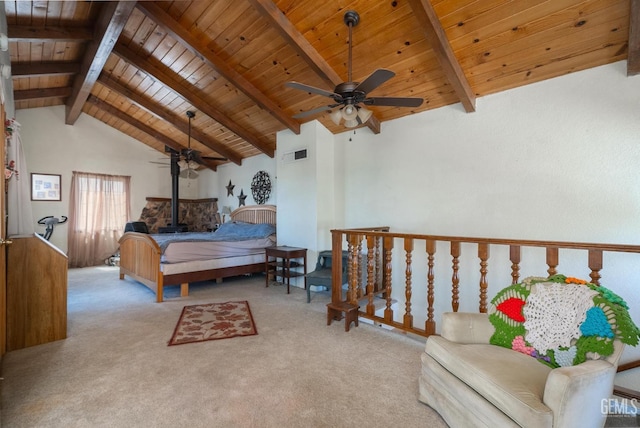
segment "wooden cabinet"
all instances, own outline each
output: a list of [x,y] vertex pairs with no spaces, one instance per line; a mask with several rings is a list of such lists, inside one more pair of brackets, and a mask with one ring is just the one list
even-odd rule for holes
[[9,266],[7,280],[7,352],[66,338],[67,332],[67,285],[68,257],[53,245],[38,235],[12,238],[13,243],[7,248]]

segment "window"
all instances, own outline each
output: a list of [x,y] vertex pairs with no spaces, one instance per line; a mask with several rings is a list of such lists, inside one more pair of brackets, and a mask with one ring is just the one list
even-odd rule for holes
[[122,236],[125,224],[130,219],[130,177],[78,172],[74,171],[71,184],[70,203],[69,247],[68,254],[70,267],[83,267],[103,264],[105,260],[116,252],[118,248],[118,240]]

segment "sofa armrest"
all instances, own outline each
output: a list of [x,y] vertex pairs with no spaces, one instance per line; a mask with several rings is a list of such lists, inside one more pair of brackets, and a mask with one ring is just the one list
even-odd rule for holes
[[607,413],[602,411],[602,399],[610,399],[613,389],[614,378],[617,367],[605,360],[589,360],[581,364],[574,366],[556,368],[550,372],[546,382],[543,398],[543,402],[553,411],[553,427],[588,426],[603,426]]
[[469,344],[488,344],[490,339],[493,334],[495,329],[488,319],[488,314],[483,313],[451,312],[447,312],[442,314],[442,321],[441,336],[446,339],[453,342]]

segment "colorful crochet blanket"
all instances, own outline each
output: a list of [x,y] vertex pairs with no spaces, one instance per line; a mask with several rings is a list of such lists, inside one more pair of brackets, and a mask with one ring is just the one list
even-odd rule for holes
[[589,359],[598,359],[611,355],[615,349],[613,343],[616,339],[626,344],[636,347],[640,338],[640,329],[635,325],[628,312],[628,307],[625,301],[609,289],[575,278],[562,275],[555,275],[548,278],[530,277],[520,283],[509,286],[499,292],[492,301],[489,318],[496,330],[490,340],[492,344],[509,348],[529,355],[554,368],[579,364]]

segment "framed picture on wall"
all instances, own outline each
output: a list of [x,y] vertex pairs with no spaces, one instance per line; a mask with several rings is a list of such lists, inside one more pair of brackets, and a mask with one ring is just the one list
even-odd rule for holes
[[61,175],[57,174],[49,174],[31,173],[31,201],[61,201]]

